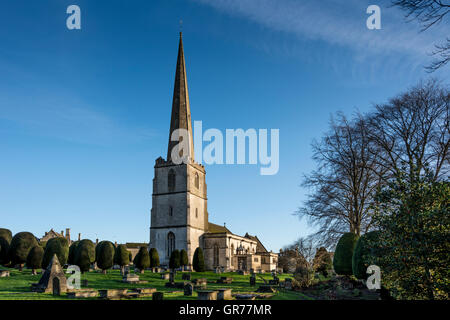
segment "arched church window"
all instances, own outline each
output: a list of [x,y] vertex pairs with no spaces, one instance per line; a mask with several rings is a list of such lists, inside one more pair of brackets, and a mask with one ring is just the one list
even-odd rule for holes
[[168,186],[169,192],[173,192],[175,190],[175,186],[176,178],[175,171],[172,169],[170,169],[168,175]]
[[170,232],[169,231],[167,238],[167,257],[170,257],[172,253],[175,249],[175,237],[174,233]]
[[216,245],[214,245],[214,257],[213,255],[214,262],[214,266],[218,266],[219,264],[219,247],[216,243]]
[[194,184],[195,184],[195,188],[199,189],[199,177],[198,173],[195,173]]

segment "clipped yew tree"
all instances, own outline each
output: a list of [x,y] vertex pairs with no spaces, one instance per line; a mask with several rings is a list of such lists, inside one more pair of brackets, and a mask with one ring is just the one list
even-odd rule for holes
[[380,231],[373,231],[365,234],[360,237],[357,242],[353,253],[352,262],[352,268],[353,274],[356,278],[361,279],[367,279],[368,275],[367,273],[367,269],[370,264],[370,261],[374,261],[371,259],[376,257],[376,248],[372,248],[370,244],[376,243],[376,242],[380,235]]
[[9,229],[1,228],[0,229],[0,265],[5,265],[9,263],[8,253],[11,241],[12,241],[12,233]]
[[170,257],[169,264],[169,268],[174,269],[176,269],[180,267],[180,251],[176,250],[174,250],[171,255]]
[[126,246],[122,244],[120,244],[115,248],[114,263],[120,266],[121,268],[121,272],[123,275],[124,267],[130,263],[130,258],[129,253]]
[[67,263],[69,251],[69,247],[67,239],[63,237],[57,237],[51,239],[47,241],[45,248],[44,253],[42,264],[44,268],[47,268],[51,261],[55,253],[62,267]]
[[90,268],[91,264],[95,262],[95,246],[93,242],[88,239],[84,239],[80,241],[76,247],[75,252],[75,264],[79,267],[81,272],[83,273],[90,270]]
[[138,252],[133,261],[135,268],[139,269],[140,271],[140,273],[144,273],[144,270],[150,266],[150,258],[149,253],[145,247],[140,247],[139,251]]
[[204,272],[205,270],[205,266],[203,250],[199,247],[195,250],[193,258],[193,265],[194,271],[199,272]]
[[44,254],[44,250],[40,245],[33,247],[30,251],[27,257],[26,266],[28,269],[32,269],[32,274],[35,275],[37,274],[36,269],[41,269],[42,267],[42,263]]
[[186,250],[184,250],[184,249],[180,251],[180,265],[184,267],[188,265],[189,263],[188,256]]
[[8,253],[9,258],[13,265],[18,264],[21,272],[23,265],[27,259],[29,253],[32,248],[39,245],[37,240],[32,233],[28,232],[19,232],[12,238]]
[[340,275],[353,275],[352,266],[352,259],[354,248],[358,239],[357,235],[349,232],[344,234],[340,239],[336,247],[333,260],[333,266],[336,273]]
[[151,248],[149,253],[150,255],[150,267],[153,268],[159,267],[160,265],[159,255],[157,249],[155,248]]
[[103,274],[106,274],[107,270],[113,267],[114,261],[115,248],[113,243],[109,241],[102,241],[96,246],[98,247],[96,260],[97,262],[97,266],[102,270]]
[[75,254],[76,248],[80,241],[76,241],[72,243],[69,248],[68,260],[67,263],[71,265],[75,265]]

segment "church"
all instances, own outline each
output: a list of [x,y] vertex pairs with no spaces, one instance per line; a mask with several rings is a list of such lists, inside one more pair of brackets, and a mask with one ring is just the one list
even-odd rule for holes
[[[168,147],[166,160],[160,157],[155,161],[154,171],[149,248],[156,248],[159,254],[161,265],[168,266],[171,253],[175,250],[186,250],[191,265],[194,252],[199,247],[203,249],[206,269],[211,270],[218,268],[229,271],[238,270],[267,272],[276,270],[278,258],[277,254],[267,250],[257,237],[247,234],[240,236],[233,233],[227,228],[210,222],[207,205],[207,196],[206,173],[204,166],[195,162],[190,108],[182,36],[181,32],[180,35],[171,116]],[[188,163],[175,164],[171,159],[172,149],[177,145],[178,141],[171,141],[172,133],[178,129],[187,130],[189,138]]]

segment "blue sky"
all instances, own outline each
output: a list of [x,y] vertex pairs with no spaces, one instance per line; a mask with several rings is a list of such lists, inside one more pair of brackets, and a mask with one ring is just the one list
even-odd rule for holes
[[[261,176],[256,165],[207,165],[208,205],[211,222],[224,223],[236,234],[256,234],[269,249],[275,250],[314,230],[293,215],[305,198],[306,190],[300,187],[302,175],[313,169],[310,142],[325,133],[332,112],[343,111],[349,115],[356,110],[366,111],[429,76],[423,69],[436,42],[448,35],[448,25],[442,24],[422,34],[415,23],[405,23],[401,12],[388,6],[388,1],[343,0],[313,1],[276,0],[108,1],[1,1],[0,9],[0,226],[16,232],[29,231],[40,237],[51,228],[59,232],[70,226],[73,238],[81,231],[83,237],[123,242],[144,242],[149,240],[149,231],[154,159],[166,155],[180,18],[182,20],[192,119],[203,121],[203,128],[245,128],[280,128],[280,170],[275,176]],[[371,3],[381,6],[382,30],[366,29],[366,9]],[[67,30],[66,25],[66,9],[72,3],[81,7],[81,30]],[[448,81],[448,66],[433,75]]]

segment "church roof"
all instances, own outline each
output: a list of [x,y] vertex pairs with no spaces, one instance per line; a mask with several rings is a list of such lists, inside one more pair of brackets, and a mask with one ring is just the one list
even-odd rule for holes
[[224,226],[222,226],[215,224],[209,222],[208,229],[208,233],[227,233],[232,234],[232,232]]
[[190,140],[188,144],[189,148],[188,155],[194,162],[194,151],[192,130],[190,106],[188,91],[186,70],[183,46],[182,37],[182,33],[180,32],[179,46],[175,78],[174,91],[173,97],[171,119],[169,139],[168,148],[167,161],[171,161],[171,156],[172,150],[180,141],[171,141],[172,133],[178,129],[184,129],[188,131],[189,139]]
[[268,252],[266,248],[264,247],[262,243],[258,238],[257,236],[252,236],[247,233],[243,236],[249,239],[253,240],[257,242],[257,247],[256,251],[257,253],[261,252],[263,253]]

